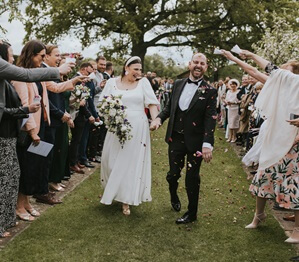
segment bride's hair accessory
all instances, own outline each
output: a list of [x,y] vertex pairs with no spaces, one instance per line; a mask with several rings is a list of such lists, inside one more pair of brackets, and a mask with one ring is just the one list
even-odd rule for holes
[[125,65],[126,66],[127,66],[132,62],[135,60],[140,60],[141,62],[141,58],[137,56],[132,56],[132,57],[128,59]]

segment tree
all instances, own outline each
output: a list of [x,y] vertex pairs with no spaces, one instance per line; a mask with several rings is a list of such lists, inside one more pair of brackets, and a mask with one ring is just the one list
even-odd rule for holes
[[183,67],[177,66],[173,60],[171,58],[165,59],[161,56],[158,54],[154,54],[150,56],[146,55],[144,59],[144,73],[148,72],[146,71],[156,72],[158,76],[163,77],[167,77],[176,78],[177,75],[183,72],[187,68]]
[[[12,19],[19,16],[20,17],[21,17],[20,13],[18,9],[18,6],[20,1],[18,0],[2,0],[0,3],[0,16],[7,12],[11,12],[9,14],[9,21],[12,21]],[[4,34],[6,33],[6,29],[0,25],[0,33]]]
[[[298,4],[296,0],[250,0],[246,1],[230,0],[113,0],[106,1],[98,0],[74,0],[70,1],[62,0],[31,0],[29,5],[26,9],[26,41],[34,36],[46,42],[52,42],[70,33],[79,38],[85,47],[92,42],[110,39],[110,46],[101,46],[100,51],[108,56],[112,54],[122,56],[129,53],[140,56],[143,60],[148,47],[191,46],[197,48],[204,52],[208,52],[215,46],[230,46],[234,43],[241,43],[244,48],[249,48],[252,43],[260,39],[265,27],[272,23],[269,19],[266,25],[261,19],[274,11],[281,12],[286,10],[295,17]],[[10,0],[22,2],[24,0]]]
[[273,29],[267,28],[265,34],[261,40],[252,46],[256,53],[274,63],[278,65],[282,64],[286,62],[291,59],[299,58],[299,34],[298,30],[294,30],[290,24],[285,17],[280,17],[274,16],[274,25]]

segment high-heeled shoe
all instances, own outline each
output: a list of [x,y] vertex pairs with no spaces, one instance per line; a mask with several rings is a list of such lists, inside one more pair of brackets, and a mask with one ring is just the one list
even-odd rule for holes
[[[293,230],[292,234],[289,238],[285,240],[286,243],[295,244],[299,244],[299,227],[295,227]],[[294,235],[297,235],[295,239]]]
[[130,208],[128,204],[123,204],[122,207],[122,211],[124,215],[129,216],[130,214]]
[[257,228],[260,223],[264,222],[267,216],[264,212],[263,213],[257,214],[255,213],[252,223],[246,226],[245,228],[248,229],[253,229]]

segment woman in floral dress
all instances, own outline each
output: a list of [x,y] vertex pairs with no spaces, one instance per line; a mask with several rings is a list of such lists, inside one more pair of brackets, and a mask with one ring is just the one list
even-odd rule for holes
[[264,210],[267,199],[273,199],[283,208],[294,210],[295,214],[295,225],[291,237],[286,240],[287,243],[299,243],[299,139],[298,128],[295,122],[288,123],[290,118],[290,114],[294,114],[299,115],[299,75],[299,62],[294,60],[290,61],[279,68],[268,61],[246,50],[242,50],[241,57],[253,59],[260,67],[265,69],[270,76],[266,75],[235,57],[229,52],[223,50],[224,56],[240,65],[244,70],[257,79],[265,84],[265,85],[258,98],[255,105],[267,119],[268,124],[262,144],[261,153],[259,159],[259,169],[252,182],[250,189],[251,193],[256,196],[256,211],[252,223],[245,227],[249,229],[257,228],[260,222],[264,221],[266,217]]

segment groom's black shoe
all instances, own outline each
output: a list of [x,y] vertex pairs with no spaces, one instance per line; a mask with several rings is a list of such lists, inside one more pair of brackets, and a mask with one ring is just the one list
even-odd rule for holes
[[179,217],[176,221],[176,224],[185,224],[190,223],[196,220],[196,217],[191,217],[190,215],[186,214],[184,215],[180,218]]
[[181,204],[179,200],[176,202],[171,202],[172,208],[177,212],[179,212],[181,209]]

